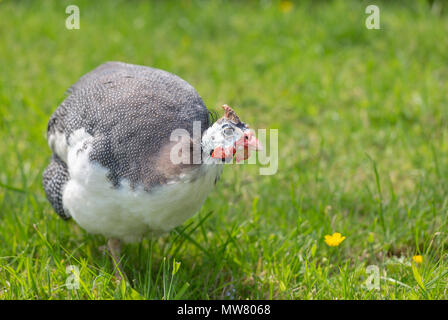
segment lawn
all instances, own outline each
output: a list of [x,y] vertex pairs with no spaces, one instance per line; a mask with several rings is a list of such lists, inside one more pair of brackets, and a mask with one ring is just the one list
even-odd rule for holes
[[[312,1],[306,2],[240,1],[2,1],[0,10],[0,299],[417,299],[448,299],[448,72],[448,4],[440,1],[379,2],[381,30],[370,30],[365,27],[367,1]],[[109,257],[99,249],[107,240],[86,233],[72,221],[63,221],[53,211],[44,194],[40,179],[51,155],[46,140],[47,119],[64,98],[66,89],[84,74],[105,61],[113,60],[157,67],[179,75],[195,87],[209,108],[221,112],[219,106],[227,102],[254,128],[278,129],[278,171],[273,175],[259,175],[260,165],[226,166],[222,178],[198,214],[165,237],[124,246],[124,268],[130,282],[117,285],[113,278],[114,269]],[[80,9],[80,30],[65,29],[65,7],[75,3]],[[338,246],[329,247],[323,238],[337,231],[347,238]],[[72,270],[79,270],[79,286],[74,288]],[[412,260],[417,254],[423,257],[421,264]]]

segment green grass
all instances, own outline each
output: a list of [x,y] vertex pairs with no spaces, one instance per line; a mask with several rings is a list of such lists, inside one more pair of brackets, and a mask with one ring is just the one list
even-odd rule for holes
[[[448,96],[447,3],[439,1],[377,2],[381,10],[381,30],[367,30],[364,25],[366,1],[296,2],[288,13],[278,2],[196,1],[175,2],[111,1],[71,1],[0,1],[0,299],[220,299],[448,299],[448,264],[447,235],[448,227]],[[257,166],[228,166],[200,212],[184,225],[163,238],[124,246],[124,268],[130,280],[128,285],[115,285],[111,260],[97,249],[106,242],[103,237],[89,235],[73,222],[60,220],[46,200],[41,185],[41,174],[51,156],[45,138],[47,119],[64,98],[64,91],[82,75],[103,62],[117,60],[157,67],[177,74],[193,84],[211,110],[225,103],[231,105],[252,128],[279,129],[279,171],[273,176],[259,176]],[[65,30],[65,6],[75,2],[81,9],[81,30]],[[381,278],[379,291],[365,289],[368,265],[377,265]],[[67,265],[79,267],[81,283],[79,290],[66,288]],[[323,236],[340,231],[347,239],[338,247],[327,247]],[[424,262],[412,268],[412,255],[421,254]],[[172,273],[174,262],[181,262],[177,273]]]

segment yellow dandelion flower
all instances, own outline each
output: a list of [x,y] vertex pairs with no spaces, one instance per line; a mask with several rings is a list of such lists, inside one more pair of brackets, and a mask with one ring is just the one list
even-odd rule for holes
[[341,235],[341,233],[336,232],[332,234],[334,235],[325,235],[325,241],[328,246],[338,246],[343,242],[346,237]]
[[420,255],[416,255],[412,257],[412,259],[415,263],[419,263],[418,264],[423,262],[423,257]]
[[287,13],[291,11],[293,7],[293,3],[290,1],[281,1],[279,5],[280,10],[284,13]]

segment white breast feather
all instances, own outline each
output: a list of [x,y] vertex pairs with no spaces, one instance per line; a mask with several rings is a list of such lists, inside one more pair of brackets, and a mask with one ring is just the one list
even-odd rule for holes
[[48,143],[52,151],[56,154],[65,162],[67,162],[67,143],[66,138],[64,133],[57,131],[53,133],[48,135]]
[[[149,193],[139,187],[132,189],[127,181],[122,181],[120,188],[113,188],[107,177],[108,170],[98,164],[90,162],[88,156],[91,147],[90,143],[92,138],[83,128],[70,135],[67,157],[70,179],[63,190],[63,205],[70,213],[75,221],[88,232],[121,239],[126,242],[139,241],[144,235],[151,234],[156,235],[166,232],[179,225],[196,213],[201,207],[209,192],[214,187],[215,178],[221,173],[222,165],[210,166],[196,179],[186,176],[182,179],[162,186],[156,187]],[[87,148],[82,147],[87,143]]]

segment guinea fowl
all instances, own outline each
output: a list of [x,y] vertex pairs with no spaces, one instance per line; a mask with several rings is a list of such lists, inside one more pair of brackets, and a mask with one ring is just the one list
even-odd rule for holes
[[[224,105],[224,116],[211,125],[209,113],[200,96],[192,86],[177,76],[162,70],[117,62],[108,62],[86,74],[68,90],[68,96],[55,111],[49,120],[47,134],[48,143],[53,153],[50,163],[43,173],[43,185],[47,198],[56,212],[64,219],[72,218],[89,233],[102,235],[108,238],[108,247],[115,263],[119,266],[120,242],[136,242],[146,235],[157,235],[167,232],[181,224],[199,210],[207,196],[219,178],[224,163],[248,158],[250,150],[257,150],[262,147],[252,132],[230,107]],[[188,135],[186,139],[173,140],[172,133],[180,130]],[[195,124],[200,126],[199,137],[195,139]],[[172,161],[177,157],[185,161]]]

